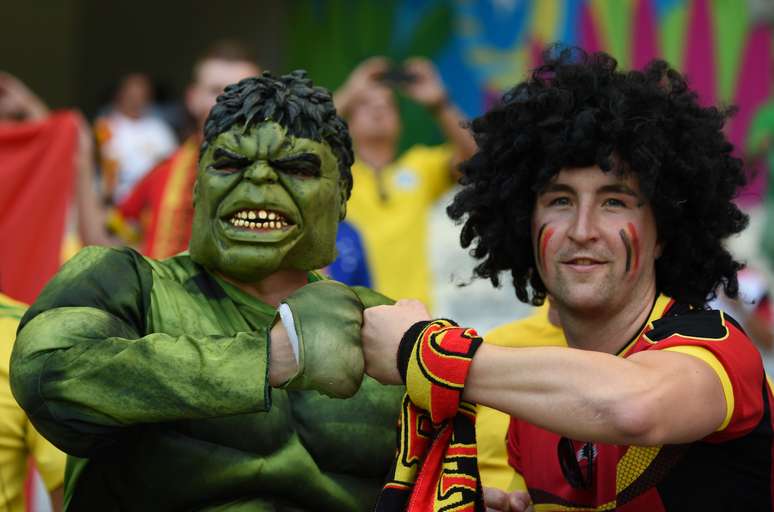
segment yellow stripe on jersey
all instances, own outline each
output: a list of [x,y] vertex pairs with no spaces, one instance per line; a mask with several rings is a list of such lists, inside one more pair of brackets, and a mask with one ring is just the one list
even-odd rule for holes
[[684,345],[686,346],[675,346],[664,349],[666,351],[678,352],[696,357],[706,363],[714,370],[721,382],[726,401],[726,417],[717,431],[722,431],[727,427],[733,414],[734,406],[734,397],[732,384],[724,367],[713,353],[704,347]]
[[533,506],[534,512],[596,512],[611,511],[616,509],[616,501],[614,500],[595,508],[566,506],[555,504],[537,504]]
[[650,465],[656,457],[661,449],[661,446],[646,447],[630,446],[622,458],[618,461],[616,471],[616,495],[620,495],[624,490],[637,480]]
[[654,305],[646,323],[642,330],[638,333],[626,347],[619,351],[618,356],[625,357],[643,335],[646,330],[649,331],[653,329],[653,323],[654,321],[662,318],[667,307],[671,303],[672,299],[665,295],[661,294],[656,298]]

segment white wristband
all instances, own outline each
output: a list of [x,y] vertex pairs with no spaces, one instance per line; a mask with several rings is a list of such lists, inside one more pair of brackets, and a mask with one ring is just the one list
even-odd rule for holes
[[285,303],[280,303],[278,310],[282,323],[286,330],[291,344],[296,363],[299,364],[299,341],[295,326],[292,312],[289,306]]

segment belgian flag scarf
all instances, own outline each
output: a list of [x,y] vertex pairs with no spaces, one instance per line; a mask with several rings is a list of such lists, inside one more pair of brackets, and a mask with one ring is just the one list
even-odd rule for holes
[[476,512],[485,510],[477,465],[475,437],[475,405],[460,400],[472,359],[482,340],[473,329],[462,328],[450,320],[435,320],[415,323],[404,335],[398,351],[398,368],[408,391],[403,400],[399,429],[398,453],[376,506],[376,512]]

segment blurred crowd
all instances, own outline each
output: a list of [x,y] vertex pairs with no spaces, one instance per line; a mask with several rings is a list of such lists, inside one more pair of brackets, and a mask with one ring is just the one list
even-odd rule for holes
[[[182,111],[155,101],[153,78],[140,71],[121,77],[110,102],[90,121],[76,110],[53,111],[17,77],[0,72],[0,161],[7,176],[1,195],[0,231],[4,241],[0,264],[0,291],[5,295],[0,310],[10,323],[0,334],[10,338],[22,307],[11,299],[29,303],[63,262],[84,245],[128,245],[153,258],[166,258],[187,249],[191,233],[193,191],[204,122],[219,93],[229,84],[262,72],[251,53],[234,42],[217,42],[192,65],[189,84],[180,100]],[[337,237],[338,259],[324,272],[346,284],[370,286],[393,298],[413,297],[427,303],[435,315],[452,317],[483,332],[529,314],[532,308],[517,301],[505,277],[503,289],[493,291],[489,283],[470,283],[474,261],[459,245],[459,228],[448,219],[445,210],[455,192],[459,163],[475,154],[476,145],[431,61],[418,57],[397,63],[375,56],[357,66],[333,96],[339,113],[347,120],[356,156],[353,192]],[[769,371],[774,373],[774,315],[770,295],[774,282],[774,230],[765,228],[774,222],[774,190],[772,186],[762,203],[746,207],[752,222],[744,235],[731,241],[732,252],[749,265],[740,273],[740,298],[732,300],[720,294],[714,301],[740,321],[760,347]],[[436,122],[446,142],[435,147],[416,140],[404,152],[397,149],[402,127],[396,94],[423,106]],[[759,164],[774,177],[774,99],[755,116],[746,147],[737,149],[751,166]],[[26,444],[58,506],[62,478],[57,476],[57,457],[40,447],[46,441],[29,435]],[[24,455],[13,463],[0,459],[0,481],[6,482],[0,501],[16,511],[21,505]],[[0,377],[7,378],[7,355],[0,366]],[[12,417],[0,412],[0,427]],[[11,345],[2,339],[0,354]],[[469,286],[464,294],[457,292],[459,285]]]

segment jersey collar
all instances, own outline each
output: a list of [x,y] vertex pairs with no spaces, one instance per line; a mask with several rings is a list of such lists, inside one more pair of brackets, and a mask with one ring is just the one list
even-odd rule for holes
[[633,338],[629,340],[623,348],[615,354],[622,357],[626,357],[627,355],[644,333],[653,329],[652,323],[666,315],[669,309],[671,308],[675,301],[671,298],[663,294],[658,294],[648,317],[641,327],[637,332]]

